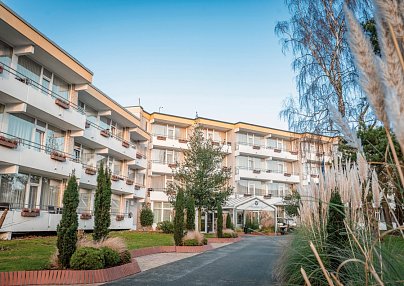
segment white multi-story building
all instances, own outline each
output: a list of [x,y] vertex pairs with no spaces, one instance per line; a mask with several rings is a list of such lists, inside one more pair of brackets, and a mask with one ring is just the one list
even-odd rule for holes
[[[80,201],[78,209],[79,227],[86,230],[93,229],[93,204],[96,185],[97,169],[102,162],[112,172],[111,229],[136,229],[139,206],[147,197],[155,214],[155,223],[172,219],[172,207],[165,192],[168,182],[173,180],[172,171],[181,161],[195,122],[202,126],[205,138],[211,138],[214,144],[221,145],[226,157],[222,165],[232,169],[233,199],[256,198],[281,208],[282,198],[301,185],[318,182],[321,166],[328,162],[336,139],[310,134],[301,134],[239,122],[231,123],[205,118],[188,118],[158,113],[147,113],[140,107],[123,107],[92,85],[92,72],[0,2],[0,215],[8,208],[0,233],[40,231],[55,231],[63,210],[62,199],[68,178],[74,172],[79,182],[80,192]],[[205,213],[203,217],[203,230],[214,230],[214,213]],[[244,224],[238,210],[231,215],[238,225]]]

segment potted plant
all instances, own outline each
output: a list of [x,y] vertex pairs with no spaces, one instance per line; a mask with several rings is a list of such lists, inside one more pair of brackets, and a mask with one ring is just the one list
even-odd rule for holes
[[95,175],[97,171],[95,167],[86,167],[85,172],[87,174],[91,175]]
[[116,217],[116,221],[120,221],[124,220],[124,215],[122,214],[117,214]]
[[5,147],[13,149],[17,148],[18,144],[18,140],[14,139],[10,139],[5,137],[6,136],[0,136],[0,145],[4,146]]
[[83,213],[80,215],[80,219],[84,220],[88,220],[92,218],[92,215],[89,213]]
[[55,150],[51,152],[51,159],[62,162],[65,162],[66,160],[66,155],[64,153],[57,151],[56,152]]
[[70,103],[67,101],[63,100],[59,98],[58,97],[55,101],[55,104],[59,106],[64,109],[69,109]]

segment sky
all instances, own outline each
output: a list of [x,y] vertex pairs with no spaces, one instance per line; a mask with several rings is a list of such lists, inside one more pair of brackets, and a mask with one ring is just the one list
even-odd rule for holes
[[240,121],[277,128],[286,129],[288,123],[279,119],[282,103],[289,95],[296,95],[294,76],[291,66],[292,55],[283,55],[279,39],[274,32],[276,22],[290,18],[283,0],[117,0],[71,0],[67,1],[41,0],[2,0],[6,5],[94,72],[93,84],[124,106],[138,105],[139,101],[146,111],[167,113],[194,118],[197,111],[199,116],[230,122]]

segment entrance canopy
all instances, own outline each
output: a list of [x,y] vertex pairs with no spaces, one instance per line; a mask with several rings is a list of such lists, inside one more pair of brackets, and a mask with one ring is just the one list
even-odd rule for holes
[[242,197],[240,198],[230,199],[223,208],[224,209],[234,209],[248,211],[276,211],[276,207],[268,202],[260,198],[256,197]]

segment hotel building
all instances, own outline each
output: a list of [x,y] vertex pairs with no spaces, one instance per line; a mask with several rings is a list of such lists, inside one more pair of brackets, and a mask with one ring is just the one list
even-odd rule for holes
[[[279,210],[278,216],[282,216],[282,198],[299,186],[316,183],[321,172],[321,165],[329,162],[336,143],[335,138],[306,134],[302,134],[239,122],[231,123],[205,118],[188,118],[158,113],[148,113],[140,107],[123,107],[94,86],[91,71],[0,2],[0,216],[8,209],[7,215],[2,216],[0,232],[10,237],[12,232],[55,231],[63,212],[62,197],[69,176],[74,172],[79,182],[79,228],[90,231],[93,227],[93,204],[96,185],[97,169],[102,162],[112,172],[111,229],[136,229],[138,222],[138,211],[145,200],[150,203],[155,215],[155,223],[172,218],[172,208],[164,191],[172,177],[172,169],[180,162],[195,123],[202,125],[206,137],[221,146],[226,155],[223,165],[232,169],[231,184],[235,187],[231,199],[245,202],[256,198],[269,205],[275,205]],[[214,231],[214,214],[205,213],[203,219],[205,231]],[[238,225],[244,224],[239,211],[234,211],[233,218]]]

